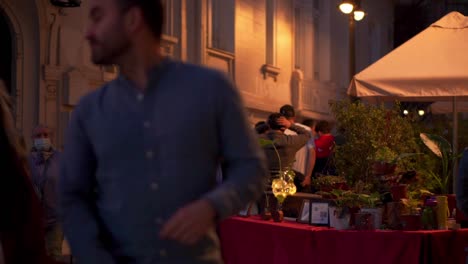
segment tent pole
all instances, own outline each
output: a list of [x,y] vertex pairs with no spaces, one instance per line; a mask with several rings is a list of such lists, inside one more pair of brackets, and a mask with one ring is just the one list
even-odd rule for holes
[[[458,151],[458,120],[457,103],[457,99],[455,95],[453,98],[453,120],[452,147],[452,151],[453,155],[457,155]],[[458,159],[455,159],[453,163],[453,189],[452,193],[455,193],[457,181],[458,171]]]
[[355,34],[355,23],[353,13],[349,14],[349,20],[348,22],[349,30],[349,75],[350,81],[352,81],[354,76],[356,73],[356,61]]

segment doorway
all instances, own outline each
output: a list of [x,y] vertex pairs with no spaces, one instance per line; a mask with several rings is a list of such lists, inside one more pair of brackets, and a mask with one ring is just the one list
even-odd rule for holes
[[12,36],[9,24],[7,18],[4,14],[0,8],[0,40],[1,38],[0,45],[0,78],[5,84],[9,94],[12,95],[13,88],[12,85],[12,42]]

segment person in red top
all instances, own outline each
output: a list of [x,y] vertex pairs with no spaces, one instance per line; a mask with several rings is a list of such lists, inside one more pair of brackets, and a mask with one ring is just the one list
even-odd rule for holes
[[330,132],[330,124],[326,121],[319,121],[316,125],[315,130],[317,133],[318,137],[315,141],[316,161],[312,175],[315,178],[317,173],[326,174],[333,174],[334,172],[333,168],[331,163],[330,165],[329,159],[333,151],[335,142],[334,136]]

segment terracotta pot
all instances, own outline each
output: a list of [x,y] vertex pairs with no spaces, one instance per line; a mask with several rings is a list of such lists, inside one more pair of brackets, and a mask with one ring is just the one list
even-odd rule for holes
[[394,173],[396,168],[396,164],[389,163],[383,162],[373,162],[372,165],[372,173],[375,175],[381,175],[392,174]]
[[270,221],[268,220],[272,219],[272,215],[271,212],[267,211],[263,211],[261,214],[261,219],[266,221]]
[[274,222],[282,222],[284,219],[284,214],[282,210],[276,210],[278,211],[274,211],[272,215]]
[[400,213],[404,205],[400,202],[388,202],[385,207],[384,222],[392,229],[401,229],[401,225],[400,220],[401,213]]
[[401,225],[403,230],[410,231],[422,230],[422,226],[421,215],[401,215],[400,218]]
[[393,201],[396,202],[400,201],[402,199],[406,199],[408,198],[407,191],[407,185],[399,184],[401,185],[392,186],[390,190],[391,193],[393,198]]

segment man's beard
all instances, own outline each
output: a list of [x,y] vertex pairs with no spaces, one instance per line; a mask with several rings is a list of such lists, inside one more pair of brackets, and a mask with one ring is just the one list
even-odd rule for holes
[[120,41],[113,41],[115,42],[108,41],[108,43],[113,43],[109,45],[99,45],[97,50],[91,47],[91,59],[94,64],[99,65],[106,65],[117,64],[119,58],[129,50],[130,45],[130,41],[126,38],[121,38]]

